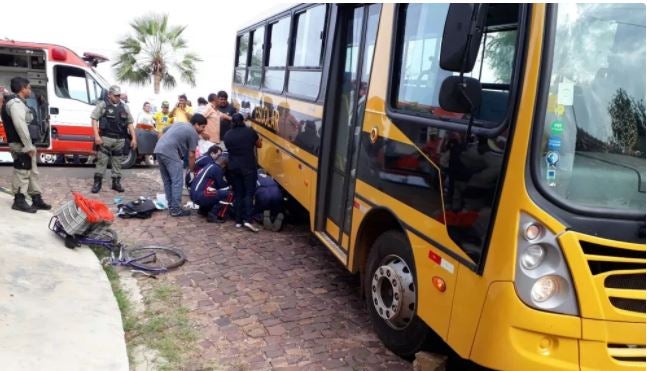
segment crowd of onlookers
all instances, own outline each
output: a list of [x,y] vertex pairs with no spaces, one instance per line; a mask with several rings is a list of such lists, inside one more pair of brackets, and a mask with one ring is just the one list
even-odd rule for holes
[[[255,232],[259,230],[254,223],[261,221],[265,228],[277,231],[281,228],[284,216],[282,209],[283,197],[279,186],[273,179],[258,169],[255,150],[263,145],[256,132],[245,123],[245,118],[229,101],[225,91],[209,94],[207,99],[199,98],[195,110],[185,94],[181,94],[172,109],[168,101],[162,102],[160,111],[153,113],[149,101],[144,104],[135,121],[127,104],[127,97],[118,86],[114,85],[109,88],[105,97],[97,102],[90,116],[97,159],[91,193],[100,193],[104,176],[111,164],[112,189],[118,192],[125,192],[121,182],[121,161],[126,149],[136,150],[138,143],[134,124],[147,125],[159,134],[153,153],[159,167],[170,215],[174,217],[191,215],[190,208],[183,208],[181,202],[183,191],[186,186],[192,205],[210,222],[224,222],[230,214],[236,221],[236,227],[244,227]],[[13,209],[32,213],[39,209],[52,208],[42,200],[36,162],[35,133],[30,132],[37,113],[30,106],[30,99],[34,98],[29,80],[17,76],[11,82],[11,94],[0,94],[0,112],[14,162],[12,189],[15,195]],[[26,195],[33,201],[31,205],[26,202]]]
[[254,222],[262,222],[265,228],[277,231],[281,228],[284,216],[282,209],[283,197],[279,186],[272,178],[258,169],[255,150],[263,145],[257,133],[245,123],[245,118],[229,103],[227,92],[221,91],[207,95],[207,99],[199,98],[195,110],[185,94],[178,96],[178,101],[171,110],[167,101],[162,102],[161,111],[154,114],[150,112],[150,104],[145,103],[138,122],[150,123],[160,135],[154,153],[158,163],[171,216],[179,217],[191,214],[190,209],[182,207],[181,200],[183,187],[187,187],[193,205],[197,206],[198,214],[205,216],[208,222],[224,222],[230,214],[236,220],[236,227],[244,227],[255,232],[259,231]]

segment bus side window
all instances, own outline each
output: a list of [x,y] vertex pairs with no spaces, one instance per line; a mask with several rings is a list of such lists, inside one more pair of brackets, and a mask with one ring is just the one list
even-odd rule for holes
[[322,62],[323,38],[326,15],[326,5],[320,5],[311,8],[295,16],[295,27],[296,33],[295,38],[294,51],[288,79],[288,92],[295,95],[304,97],[315,100],[319,94],[322,71]]

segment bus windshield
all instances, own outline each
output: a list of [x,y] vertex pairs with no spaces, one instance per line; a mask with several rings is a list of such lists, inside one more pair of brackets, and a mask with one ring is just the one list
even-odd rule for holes
[[535,165],[539,167],[542,187],[559,199],[577,208],[612,209],[645,214],[645,4],[560,4],[558,8],[555,39],[552,56],[548,97],[543,124],[543,137]]

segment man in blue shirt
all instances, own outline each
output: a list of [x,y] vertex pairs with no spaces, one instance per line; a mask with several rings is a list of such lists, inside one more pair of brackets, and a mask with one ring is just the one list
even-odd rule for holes
[[259,169],[258,174],[255,194],[254,199],[254,213],[257,220],[262,218],[265,229],[277,232],[281,229],[284,216],[282,212],[283,208],[283,195],[279,185],[272,177],[266,174],[263,170]]
[[190,215],[190,210],[186,210],[181,207],[181,201],[183,181],[183,160],[184,154],[188,154],[188,166],[191,171],[195,165],[195,150],[198,144],[199,134],[203,132],[207,123],[205,117],[199,114],[196,114],[191,117],[191,123],[176,123],[170,126],[162,136],[157,143],[154,152],[158,160],[161,175],[167,200],[169,204],[169,211],[171,216],[178,217],[186,216]]

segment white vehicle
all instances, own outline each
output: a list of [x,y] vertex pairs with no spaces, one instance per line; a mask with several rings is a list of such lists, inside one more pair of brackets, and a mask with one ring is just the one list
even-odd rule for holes
[[[82,58],[66,47],[49,44],[0,40],[0,86],[10,92],[10,81],[13,77],[20,76],[27,78],[32,86],[33,97],[27,100],[27,104],[35,110],[37,119],[32,125],[38,126],[29,131],[37,138],[32,138],[41,153],[41,161],[46,162],[65,159],[65,155],[77,155],[84,158],[95,154],[93,131],[90,116],[95,104],[104,98],[110,84],[96,71],[95,67],[108,58],[92,53],[84,53]],[[123,166],[127,168],[133,166],[139,158],[152,153],[157,140],[157,135],[149,126],[136,127],[138,147],[136,151],[129,151],[126,145]],[[8,151],[7,139],[3,128],[0,123],[0,151]]]

